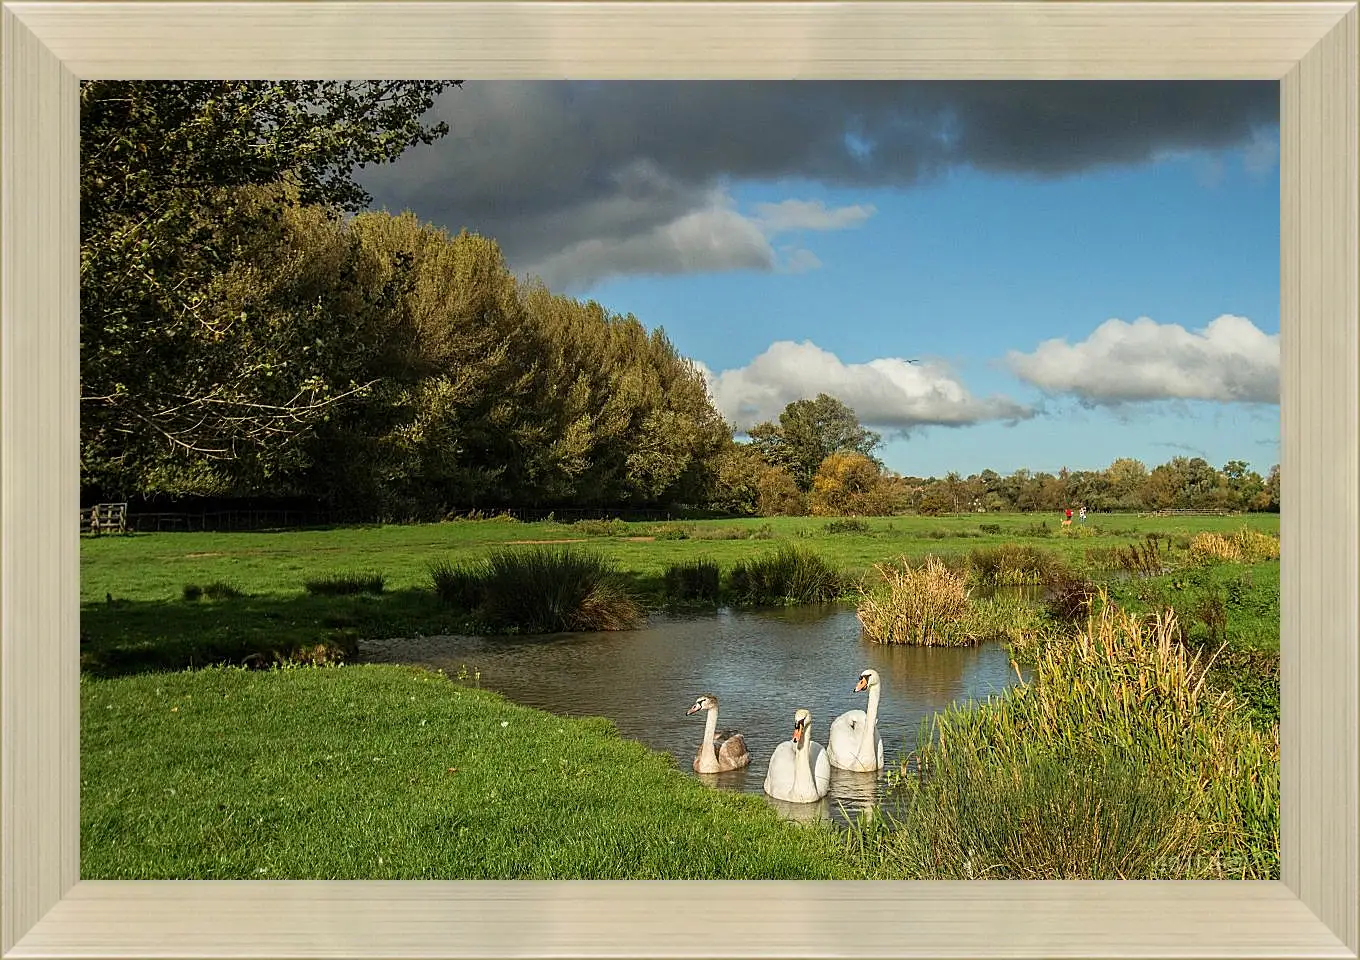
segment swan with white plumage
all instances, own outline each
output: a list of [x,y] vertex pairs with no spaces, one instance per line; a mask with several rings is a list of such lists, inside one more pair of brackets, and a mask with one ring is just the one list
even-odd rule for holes
[[811,739],[811,712],[800,708],[795,714],[792,739],[779,743],[771,758],[764,784],[764,791],[775,799],[799,803],[810,803],[820,800],[829,792],[831,772],[830,764],[824,748]]
[[837,768],[852,771],[876,771],[884,766],[883,743],[876,726],[880,689],[880,677],[872,668],[862,672],[853,692],[868,691],[867,711],[858,709],[845,712],[832,723],[828,736],[827,752],[831,765]]

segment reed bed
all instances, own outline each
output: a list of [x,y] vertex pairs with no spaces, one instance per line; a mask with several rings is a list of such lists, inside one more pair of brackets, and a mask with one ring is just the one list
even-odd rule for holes
[[1189,550],[1192,561],[1201,565],[1220,563],[1254,563],[1280,558],[1280,541],[1276,538],[1245,527],[1231,535],[1203,532],[1195,535],[1189,542]]
[[[1103,594],[1083,627],[1052,633],[1035,651],[1033,680],[977,707],[954,706],[936,719],[934,739],[919,748],[922,766],[930,775],[915,781],[918,830],[926,837],[898,849],[899,856],[920,856],[920,850],[949,850],[958,837],[970,838],[972,862],[987,864],[990,876],[1024,876],[1029,868],[995,817],[964,790],[989,777],[994,792],[1009,782],[1020,797],[1047,763],[1065,763],[1089,771],[1120,766],[1150,785],[1151,795],[1092,797],[1087,807],[1088,829],[1110,831],[1155,809],[1173,848],[1155,845],[1142,830],[1129,835],[1142,853],[1121,863],[1119,876],[1278,878],[1279,780],[1279,729],[1259,730],[1229,694],[1206,687],[1207,664],[1176,641],[1180,630],[1172,613],[1138,617],[1108,602]],[[1069,827],[1056,809],[1034,827],[1057,835]],[[1157,797],[1163,786],[1173,793],[1169,812]]]
[[857,614],[864,636],[875,642],[936,646],[966,646],[977,642],[977,635],[969,629],[973,605],[970,587],[962,575],[949,569],[939,558],[928,554],[923,563],[914,566],[905,557],[894,563],[874,565],[876,579],[868,586],[861,585]]

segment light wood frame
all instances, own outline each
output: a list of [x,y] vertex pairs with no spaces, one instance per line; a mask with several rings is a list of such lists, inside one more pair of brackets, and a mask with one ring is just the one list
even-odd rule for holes
[[[1360,336],[1358,311],[1357,3],[1140,3],[1074,2],[788,3],[0,2],[0,752],[0,957],[985,957],[1356,957],[1360,923],[1357,703],[1360,557]],[[1282,274],[1282,881],[1177,883],[871,883],[79,882],[78,591],[78,80],[82,78],[645,77],[662,78],[1264,78],[1281,80]]]

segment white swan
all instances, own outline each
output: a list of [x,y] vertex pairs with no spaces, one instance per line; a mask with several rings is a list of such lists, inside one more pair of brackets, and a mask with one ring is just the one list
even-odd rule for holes
[[876,771],[884,766],[882,740],[877,731],[876,722],[880,693],[880,677],[874,669],[866,669],[861,675],[853,692],[869,691],[867,711],[855,709],[845,712],[834,721],[829,729],[827,751],[830,763],[837,768],[852,771]]
[[791,802],[808,803],[818,801],[829,792],[831,772],[830,764],[823,748],[811,740],[811,713],[805,709],[796,710],[792,741],[782,741],[776,748],[770,761],[763,791],[777,799]]
[[693,763],[694,770],[699,773],[718,773],[742,768],[749,764],[750,756],[741,733],[730,731],[716,731],[719,700],[714,694],[702,694],[687,711],[687,716],[702,710],[707,710],[705,730]]

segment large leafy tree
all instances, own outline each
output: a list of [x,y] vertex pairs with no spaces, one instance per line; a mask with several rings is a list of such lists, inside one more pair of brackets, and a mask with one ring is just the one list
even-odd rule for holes
[[788,404],[780,415],[778,423],[765,422],[749,430],[751,442],[771,465],[784,467],[793,476],[800,490],[809,491],[818,470],[828,455],[840,451],[856,452],[872,459],[873,450],[882,442],[880,435],[862,426],[855,411],[835,397],[823,393],[812,399],[802,399]]
[[[240,312],[221,311],[220,283],[239,255],[243,240],[232,225],[242,214],[241,188],[276,186],[289,203],[318,205],[336,214],[360,209],[371,199],[353,178],[357,167],[392,161],[413,144],[429,143],[448,132],[445,124],[428,124],[422,119],[447,82],[217,81],[91,81],[81,87],[81,271],[82,457],[86,480],[127,490],[144,486],[143,465],[177,457],[186,464],[239,460],[247,451],[290,442],[326,417],[334,403],[362,391],[364,384],[327,365],[316,335],[307,340],[308,316],[263,318],[244,295]],[[273,359],[300,340],[319,347],[284,369]],[[311,306],[312,333],[334,335],[334,320],[317,316]]]

